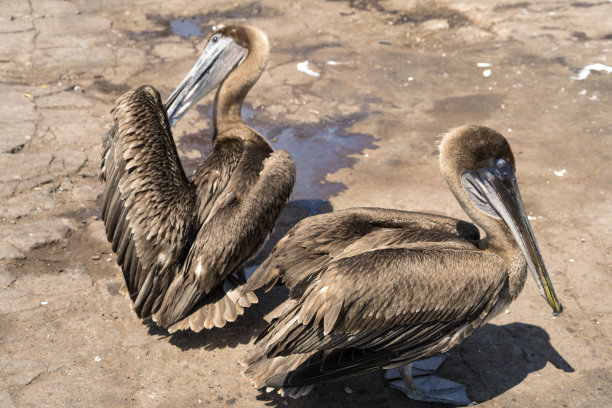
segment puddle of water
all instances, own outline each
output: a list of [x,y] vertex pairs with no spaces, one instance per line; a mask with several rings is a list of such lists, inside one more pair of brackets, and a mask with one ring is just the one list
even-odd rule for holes
[[159,38],[174,35],[183,37],[198,36],[208,32],[213,25],[212,21],[222,21],[227,24],[231,23],[231,19],[245,19],[267,17],[274,17],[279,15],[278,11],[272,8],[262,5],[258,2],[254,2],[244,5],[240,5],[236,4],[234,7],[224,11],[212,11],[188,17],[178,17],[173,15],[147,14],[146,17],[161,28],[154,30],[148,30],[137,32],[131,30],[126,33],[132,37],[141,37]]
[[193,36],[199,36],[202,34],[202,30],[199,25],[200,23],[199,19],[195,18],[187,18],[183,19],[177,18],[170,21],[170,29],[172,34],[184,37]]
[[147,19],[153,21],[160,29],[137,31],[127,31],[128,35],[134,38],[140,38],[144,37],[153,38],[160,38],[167,37],[172,35],[184,37],[195,36],[199,36],[210,31],[212,24],[209,24],[210,18],[204,15],[185,18],[170,16],[164,16],[157,14],[146,14]]
[[[292,156],[297,166],[297,175],[291,202],[313,214],[321,212],[329,199],[347,188],[343,183],[325,181],[326,175],[334,173],[343,168],[352,167],[357,161],[357,155],[361,155],[364,149],[374,149],[378,147],[375,143],[379,140],[370,134],[351,133],[346,130],[366,116],[362,113],[339,117],[313,124],[291,125],[272,121],[264,114],[246,104],[242,111],[245,122],[265,137],[275,149],[287,150]],[[182,135],[178,141],[178,148],[185,151],[196,149],[202,153],[202,157],[206,157],[211,151],[211,129],[204,129],[198,133]],[[191,174],[201,159],[184,159],[183,164],[187,174]],[[210,106],[197,109],[202,113],[210,117],[212,110]]]
[[283,123],[271,122],[266,116],[246,105],[243,109],[243,116],[246,122],[267,138],[275,149],[287,150],[292,156],[296,164],[297,171],[296,180],[291,199],[299,206],[308,210],[312,213],[318,212],[324,200],[334,196],[347,188],[344,184],[337,182],[330,182],[325,180],[326,176],[334,173],[343,168],[351,168],[357,161],[356,155],[360,155],[364,149],[374,149],[378,147],[375,142],[379,140],[370,134],[351,133],[346,130],[354,124],[364,119],[365,114],[361,113],[338,117],[312,124],[290,125]]
[[286,150],[292,154],[297,166],[297,177],[292,196],[294,200],[325,199],[336,195],[347,188],[344,184],[336,182],[329,182],[324,179],[328,174],[332,174],[343,168],[352,167],[357,160],[353,155],[359,154],[366,148],[375,148],[374,139],[371,135],[351,133],[346,133],[343,129],[341,124],[333,123],[322,123],[315,125],[302,125],[294,128],[272,129],[271,135],[273,135],[272,144],[274,148]]

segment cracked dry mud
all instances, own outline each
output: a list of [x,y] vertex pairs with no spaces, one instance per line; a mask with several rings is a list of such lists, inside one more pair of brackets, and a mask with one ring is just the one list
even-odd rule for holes
[[[292,152],[298,167],[298,183],[265,254],[287,229],[308,214],[353,206],[378,206],[430,212],[466,218],[446,187],[437,167],[436,139],[441,132],[455,125],[480,122],[506,134],[515,152],[522,195],[554,284],[567,312],[556,320],[531,280],[512,307],[451,353],[439,374],[469,384],[468,395],[484,407],[610,407],[612,375],[610,271],[611,121],[612,74],[593,70],[584,80],[573,79],[583,67],[597,63],[610,66],[612,3],[604,1],[401,1],[397,0],[275,1],[110,1],[4,0],[0,8],[0,289],[0,407],[199,406],[278,407],[417,407],[429,405],[412,401],[384,385],[381,371],[320,385],[307,397],[296,401],[258,393],[242,375],[238,360],[285,294],[277,289],[227,328],[200,333],[182,332],[171,335],[147,321],[138,321],[120,290],[122,279],[99,219],[97,174],[102,137],[109,127],[111,106],[121,93],[147,82],[167,96],[195,61],[213,24],[248,22],[266,30],[273,50],[267,69],[247,98],[244,118],[276,146]],[[176,127],[174,133],[187,173],[210,148],[210,95]],[[307,61],[310,74],[297,70],[297,64]]]

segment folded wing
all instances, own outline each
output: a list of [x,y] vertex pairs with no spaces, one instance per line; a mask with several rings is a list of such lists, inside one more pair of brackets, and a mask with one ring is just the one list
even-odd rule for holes
[[440,351],[448,346],[466,330],[471,333],[482,323],[494,306],[490,300],[507,287],[503,261],[495,255],[478,251],[472,242],[477,236],[477,231],[454,219],[390,210],[354,209],[308,219],[299,224],[277,245],[271,257],[252,277],[258,285],[271,285],[282,279],[291,289],[290,299],[281,306],[271,324],[258,338],[253,352],[245,360],[250,366],[247,371],[257,385],[288,388],[306,386],[316,382],[409,362]]

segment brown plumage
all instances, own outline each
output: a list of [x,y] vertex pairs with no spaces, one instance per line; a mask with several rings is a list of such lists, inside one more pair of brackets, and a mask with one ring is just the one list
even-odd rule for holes
[[[302,220],[276,245],[270,256],[249,279],[245,289],[269,288],[282,282],[290,289],[290,298],[279,306],[271,323],[259,336],[244,362],[248,365],[245,373],[257,387],[272,387],[295,396],[303,395],[317,382],[358,374],[381,368],[393,368],[446,351],[466,338],[515,299],[524,285],[527,267],[535,264],[550,304],[557,313],[561,311],[532,236],[523,235],[527,221],[514,180],[514,160],[508,143],[499,133],[484,127],[468,126],[452,130],[445,135],[440,147],[440,166],[449,186],[467,213],[486,233],[487,237],[480,241],[477,227],[469,223],[436,215],[375,208],[357,208],[319,215]],[[499,199],[506,204],[510,218],[498,204]],[[516,222],[521,223],[515,236]]]
[[[137,315],[142,318],[152,317],[156,323],[172,331],[189,328],[195,331],[213,327],[221,327],[232,321],[257,299],[252,291],[241,291],[244,280],[243,267],[247,260],[256,255],[273,228],[282,209],[289,198],[295,178],[295,164],[286,151],[275,152],[266,140],[242,121],[240,111],[244,98],[265,67],[269,52],[268,42],[264,32],[250,26],[229,26],[213,32],[202,57],[164,106],[157,91],[148,85],[120,96],[114,111],[114,125],[105,140],[100,176],[104,184],[102,212],[108,238],[115,252]],[[215,98],[213,151],[196,169],[191,180],[186,178],[169,128],[202,96],[222,81]]]

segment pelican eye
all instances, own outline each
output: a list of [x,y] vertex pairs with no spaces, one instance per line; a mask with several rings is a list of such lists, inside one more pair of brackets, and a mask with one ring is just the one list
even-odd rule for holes
[[215,43],[219,40],[219,36],[217,35],[216,35],[211,38],[211,42]]
[[495,164],[496,167],[501,169],[507,165],[507,162],[505,160],[500,158],[499,160],[498,158]]

